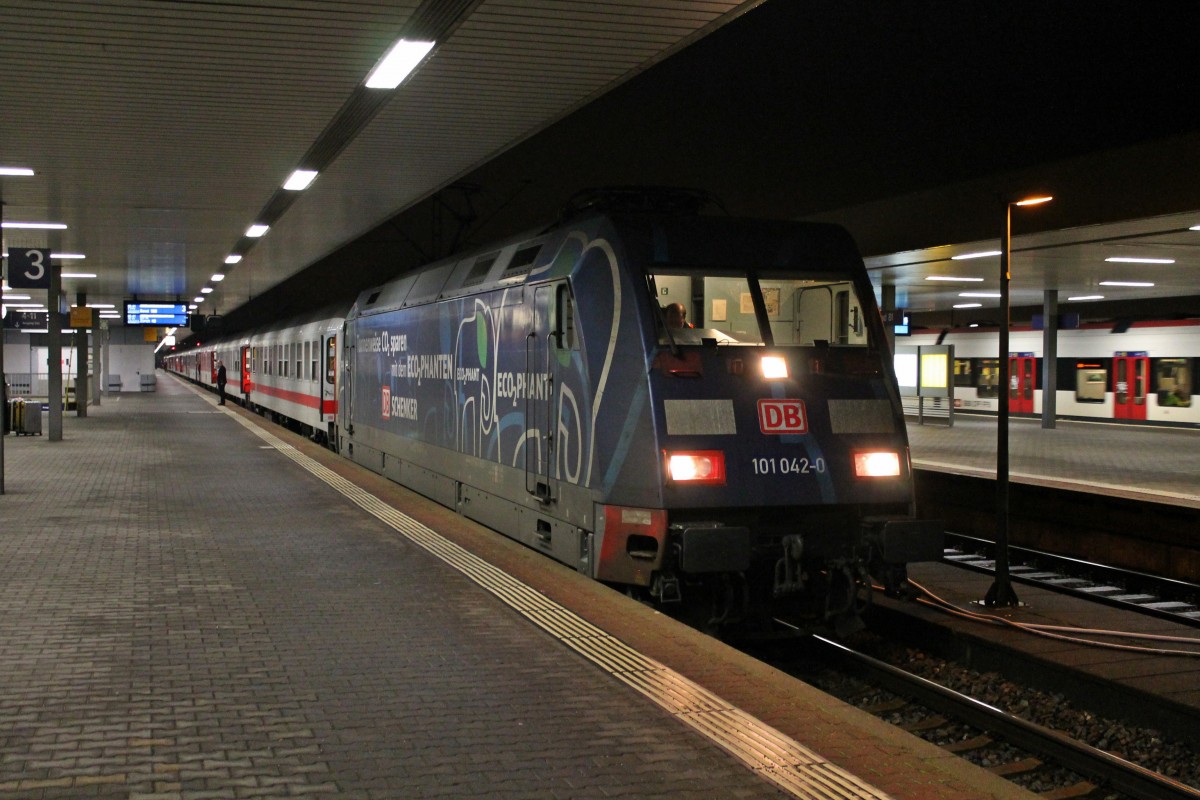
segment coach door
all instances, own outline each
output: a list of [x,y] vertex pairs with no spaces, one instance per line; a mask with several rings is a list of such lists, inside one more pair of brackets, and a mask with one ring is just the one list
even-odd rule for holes
[[1146,420],[1146,397],[1148,385],[1149,365],[1149,358],[1145,356],[1135,356],[1119,354],[1114,357],[1113,374],[1114,419]]
[[244,395],[249,395],[252,388],[251,377],[251,349],[248,345],[241,347],[240,364],[241,362],[241,381],[242,391]]
[[1034,404],[1033,400],[1036,383],[1036,359],[1031,356],[1009,356],[1009,412],[1013,413],[1034,414]]

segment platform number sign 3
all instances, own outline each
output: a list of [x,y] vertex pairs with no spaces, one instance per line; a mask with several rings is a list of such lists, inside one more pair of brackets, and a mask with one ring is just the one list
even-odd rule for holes
[[46,249],[10,249],[8,253],[9,267],[8,283],[11,288],[16,289],[50,288],[51,251]]

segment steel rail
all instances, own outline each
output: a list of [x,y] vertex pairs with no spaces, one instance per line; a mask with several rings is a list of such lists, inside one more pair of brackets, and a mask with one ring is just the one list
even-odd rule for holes
[[1200,800],[1200,790],[1044,727],[1012,715],[983,702],[907,672],[820,636],[812,636],[810,640],[820,643],[832,656],[896,694],[909,698],[980,729],[999,735],[1014,745],[1046,758],[1092,780],[1103,782],[1139,800]]

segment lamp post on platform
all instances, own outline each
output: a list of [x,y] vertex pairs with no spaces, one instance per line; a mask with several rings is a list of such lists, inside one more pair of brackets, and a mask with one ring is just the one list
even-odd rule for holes
[[1000,295],[1001,315],[998,352],[999,356],[1000,385],[997,432],[997,475],[995,580],[987,592],[982,604],[989,607],[1002,606],[1015,607],[1021,605],[1010,582],[1008,545],[1009,523],[1009,398],[1011,390],[1011,380],[1009,356],[1011,227],[1012,207],[1038,205],[1052,200],[1051,195],[1005,201],[1004,222],[1001,245],[1000,280]]

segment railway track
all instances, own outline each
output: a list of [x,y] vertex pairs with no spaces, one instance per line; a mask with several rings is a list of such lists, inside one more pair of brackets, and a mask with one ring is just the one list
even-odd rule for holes
[[[852,674],[872,687],[881,688],[895,697],[881,700],[873,694],[862,708],[919,735],[965,724],[976,733],[954,736],[941,747],[986,766],[994,772],[1028,787],[1032,783],[1042,795],[1051,798],[1089,797],[1093,798],[1200,799],[1200,790],[1053,730],[1008,713],[991,704],[953,690],[831,640],[814,635],[805,640],[809,645],[804,655],[830,665],[841,675]],[[1028,781],[1029,774],[1036,772],[1053,776],[1046,780]],[[987,756],[979,757],[982,750],[990,751]]]

